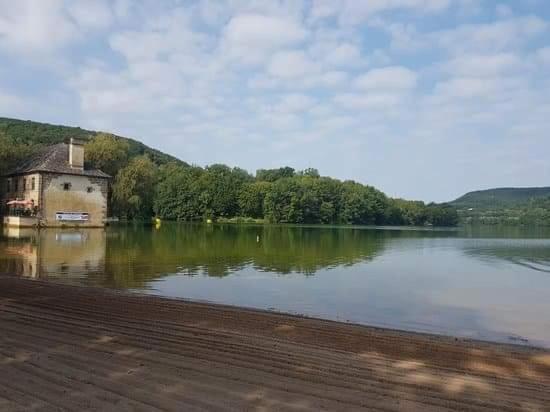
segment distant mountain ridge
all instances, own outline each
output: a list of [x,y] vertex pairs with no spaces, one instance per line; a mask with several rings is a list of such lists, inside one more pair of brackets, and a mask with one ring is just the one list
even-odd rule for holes
[[550,187],[532,187],[528,188],[498,188],[485,190],[473,191],[468,193],[449,203],[451,205],[457,208],[508,208],[515,207],[527,204],[532,200],[550,198]]
[[[4,135],[10,138],[15,142],[29,145],[44,146],[48,146],[60,143],[67,142],[71,137],[87,140],[101,132],[88,130],[77,127],[47,124],[34,121],[0,117],[0,136]],[[115,135],[116,138],[124,140],[128,142],[129,146],[128,156],[131,158],[140,155],[147,154],[154,163],[159,164],[163,164],[171,162],[188,165],[175,157],[148,146],[140,142],[130,138]]]

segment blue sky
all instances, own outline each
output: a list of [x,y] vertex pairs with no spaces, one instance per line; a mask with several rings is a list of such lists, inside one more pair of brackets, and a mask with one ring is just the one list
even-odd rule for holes
[[197,165],[224,163],[254,171],[258,168],[287,165],[300,169],[313,166],[325,175],[372,184],[392,196],[432,201],[450,200],[467,191],[498,186],[550,186],[550,2],[543,0],[500,1],[482,0],[264,0],[129,1],[0,0],[0,115],[107,131],[132,137]]

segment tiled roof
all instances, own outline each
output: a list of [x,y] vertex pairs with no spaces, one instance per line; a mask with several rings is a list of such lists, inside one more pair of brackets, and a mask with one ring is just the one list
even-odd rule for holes
[[39,172],[44,172],[87,176],[91,177],[108,178],[111,177],[100,170],[94,169],[87,169],[81,170],[76,168],[72,168],[69,164],[69,144],[63,143],[46,147],[22,163],[16,168],[8,173],[7,176]]

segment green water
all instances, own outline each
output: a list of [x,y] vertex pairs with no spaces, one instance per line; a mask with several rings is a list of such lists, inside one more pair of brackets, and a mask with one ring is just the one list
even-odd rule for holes
[[159,228],[136,226],[117,226],[102,230],[4,230],[0,242],[0,274],[12,274],[67,283],[131,290],[172,297],[199,300],[303,314],[337,320],[409,330],[431,332],[490,340],[550,347],[550,231],[520,228],[491,228],[486,227],[442,230],[415,230],[404,228],[299,227],[293,226],[164,224]]

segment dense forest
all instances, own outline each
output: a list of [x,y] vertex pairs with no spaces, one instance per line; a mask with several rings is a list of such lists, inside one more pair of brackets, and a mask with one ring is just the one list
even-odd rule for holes
[[545,198],[531,198],[530,200],[505,207],[491,207],[487,206],[478,208],[462,208],[458,209],[460,221],[467,224],[504,225],[541,226],[550,226],[550,196]]
[[536,187],[534,188],[500,188],[476,191],[470,192],[451,202],[452,205],[458,208],[471,208],[494,209],[500,209],[513,208],[519,206],[524,206],[534,200],[542,200],[550,198],[550,187]]
[[455,207],[390,198],[375,188],[352,181],[343,181],[319,175],[316,169],[297,171],[289,167],[259,170],[253,175],[242,169],[219,164],[203,167],[193,166],[144,145],[134,140],[109,134],[62,126],[56,126],[33,122],[0,118],[0,174],[5,172],[42,146],[67,141],[71,136],[88,140],[85,150],[87,165],[98,168],[114,176],[110,198],[112,214],[127,219],[149,219],[153,216],[171,220],[188,221],[218,220],[223,221],[263,221],[276,223],[387,225],[419,225],[454,226],[459,222]]
[[466,224],[507,225],[540,226],[550,226],[550,187],[533,188],[501,188],[470,192],[450,203],[453,206],[457,208],[461,222]]

